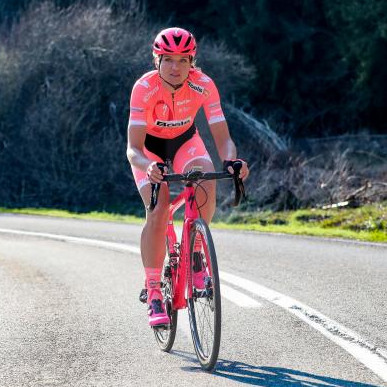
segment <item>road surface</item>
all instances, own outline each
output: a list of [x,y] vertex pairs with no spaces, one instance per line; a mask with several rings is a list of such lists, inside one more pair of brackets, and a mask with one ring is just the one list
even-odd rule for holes
[[146,386],[239,385],[248,384],[262,386],[387,386],[387,380],[387,280],[387,245],[325,240],[313,238],[213,230],[221,274],[223,315],[221,351],[215,373],[206,373],[201,370],[194,353],[185,312],[180,313],[176,342],[170,355],[158,350],[152,331],[147,325],[146,307],[138,302],[138,295],[144,281],[142,265],[138,250],[141,226],[107,222],[2,214],[0,218],[0,386]]

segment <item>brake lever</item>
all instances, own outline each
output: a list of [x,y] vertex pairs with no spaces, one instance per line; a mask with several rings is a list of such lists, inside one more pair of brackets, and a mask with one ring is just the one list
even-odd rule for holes
[[[150,203],[147,209],[150,212],[152,212],[156,206],[158,201],[159,191],[160,191],[161,183],[151,183],[151,192]],[[164,173],[164,167],[168,166],[164,163],[157,163],[157,165],[161,172]]]
[[238,177],[237,178],[238,189],[240,192],[242,197],[241,197],[236,205],[239,205],[242,200],[243,202],[247,200],[247,196],[246,196],[244,184],[242,179]]
[[233,163],[232,167],[234,171],[233,177],[235,192],[235,197],[233,205],[235,207],[239,205],[241,201],[241,199],[246,200],[246,197],[244,185],[242,180],[239,176],[239,173],[242,167],[242,162],[238,160]]

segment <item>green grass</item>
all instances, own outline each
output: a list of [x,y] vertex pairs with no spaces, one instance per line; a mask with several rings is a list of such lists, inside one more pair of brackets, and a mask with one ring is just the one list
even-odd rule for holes
[[119,222],[136,223],[140,224],[144,222],[144,218],[134,216],[130,215],[123,215],[104,212],[96,212],[96,211],[85,213],[80,213],[72,212],[65,210],[54,209],[36,208],[26,208],[16,209],[0,208],[0,213],[7,213],[22,214],[43,216],[47,216],[67,218],[83,219],[90,220],[98,220]]
[[299,235],[306,235],[322,237],[341,238],[377,242],[387,242],[387,202],[369,205],[358,208],[339,208],[326,210],[318,209],[312,209],[282,212],[232,213],[221,226],[224,228],[234,227],[239,229],[285,233]]
[[[387,202],[383,202],[358,208],[340,208],[327,210],[315,209],[281,212],[233,212],[229,215],[212,223],[212,228],[247,230],[290,234],[297,235],[304,235],[333,238],[339,238],[387,243]],[[142,224],[145,218],[127,215],[122,215],[102,212],[76,213],[64,210],[42,209],[27,208],[21,209],[10,209],[0,208],[0,213],[13,213],[95,220],[135,223]]]

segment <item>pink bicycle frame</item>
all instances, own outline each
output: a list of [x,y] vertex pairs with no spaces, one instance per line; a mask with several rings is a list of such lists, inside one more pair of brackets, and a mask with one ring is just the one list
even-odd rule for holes
[[[189,243],[190,245],[189,235],[192,223],[199,217],[199,214],[194,196],[194,187],[190,186],[186,186],[184,190],[170,203],[169,210],[169,218],[167,228],[168,245],[167,248],[170,254],[178,260],[171,266],[172,276],[173,292],[172,297],[173,299],[172,304],[174,309],[184,309],[187,305],[187,297],[192,297],[192,288],[188,286],[188,294],[186,294],[188,276],[190,275],[189,264],[190,259],[189,252]],[[173,216],[176,211],[185,203],[185,210],[184,219],[180,249],[180,254],[176,251],[177,243],[177,239],[173,223]]]

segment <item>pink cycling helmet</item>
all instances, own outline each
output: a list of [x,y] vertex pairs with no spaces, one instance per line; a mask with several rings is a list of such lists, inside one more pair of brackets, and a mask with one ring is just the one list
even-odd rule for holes
[[196,41],[194,37],[191,33],[184,29],[176,27],[164,29],[156,36],[153,46],[153,53],[157,55],[170,54],[168,55],[187,54],[194,57],[196,53]]

